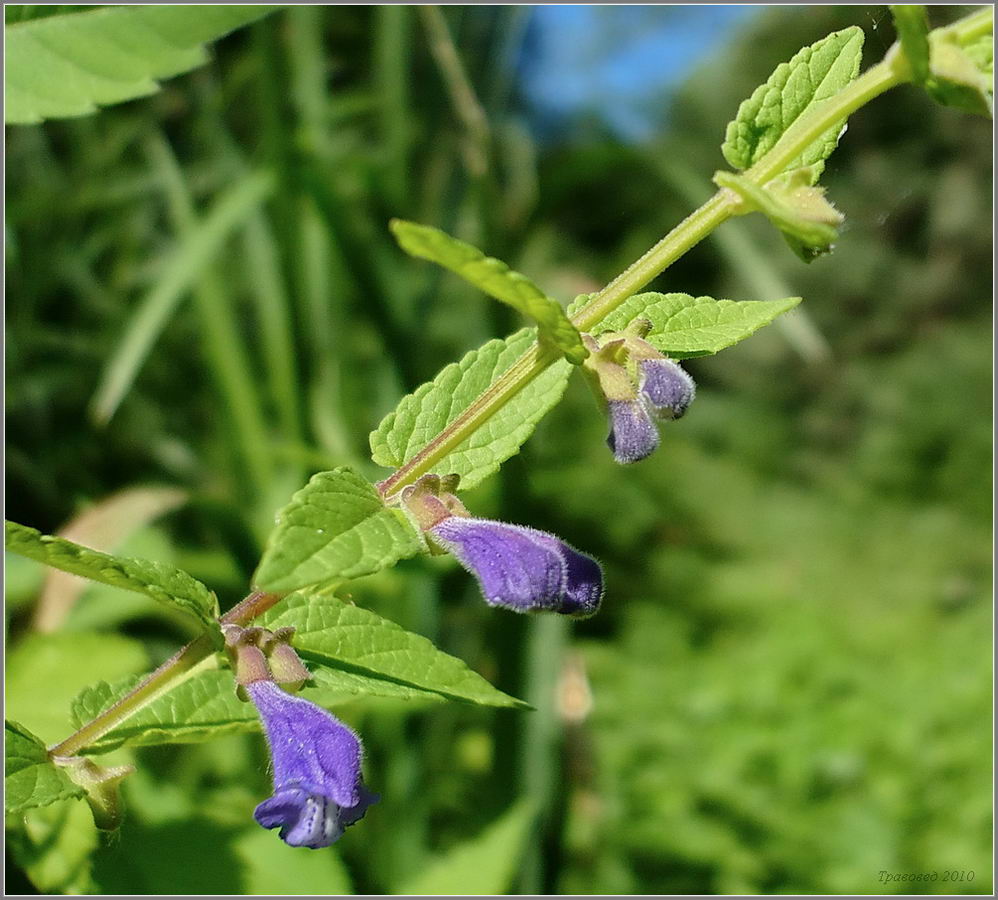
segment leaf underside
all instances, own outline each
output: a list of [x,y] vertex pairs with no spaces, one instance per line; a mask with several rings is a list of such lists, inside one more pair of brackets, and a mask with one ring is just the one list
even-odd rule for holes
[[[828,99],[850,83],[858,74],[864,37],[862,29],[854,26],[830,35],[801,50],[787,63],[780,64],[766,82],[758,88],[740,106],[735,119],[728,125],[722,151],[727,162],[737,169],[748,169],[772,149],[785,131],[810,108]],[[815,178],[820,174],[824,161],[835,149],[845,121],[833,126],[809,146],[786,169],[816,165]]]
[[204,64],[208,58],[203,45],[270,13],[276,6],[173,6],[111,7],[64,14],[5,26],[5,121],[9,124],[34,124],[46,119],[79,116],[95,112],[97,108],[152,94],[160,88],[156,80],[171,77]]
[[[536,336],[535,328],[522,330],[503,340],[493,340],[470,352],[460,361],[446,366],[435,378],[401,400],[394,412],[389,413],[370,437],[373,460],[382,466],[395,468],[407,462],[459,415],[530,347]],[[480,428],[435,464],[434,471],[441,475],[454,473],[461,476],[461,489],[471,489],[497,470],[506,459],[515,454],[533,431],[538,421],[560,400],[572,369],[566,360],[557,360],[504,405]]]
[[510,306],[529,318],[537,325],[541,338],[558,347],[568,360],[578,365],[589,355],[578,332],[559,303],[547,295],[527,277],[512,270],[502,261],[485,255],[482,251],[435,228],[401,220],[395,219],[389,225],[401,247],[410,255],[433,262],[452,271],[491,296]]

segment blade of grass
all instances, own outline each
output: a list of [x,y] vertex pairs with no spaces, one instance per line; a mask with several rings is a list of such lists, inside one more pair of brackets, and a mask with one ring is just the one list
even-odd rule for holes
[[412,124],[409,114],[410,102],[409,82],[410,74],[410,10],[402,5],[384,5],[377,8],[375,47],[375,74],[378,86],[381,129],[381,140],[386,152],[384,186],[388,201],[401,212],[405,207],[408,194],[408,153],[411,140]]
[[280,268],[277,243],[267,218],[261,212],[251,217],[244,232],[245,260],[251,283],[251,294],[255,302],[270,397],[275,407],[282,439],[290,443],[299,443],[303,436],[298,388],[299,380],[296,362],[297,358],[294,342],[290,302]]
[[543,850],[544,833],[552,818],[560,777],[560,742],[562,734],[562,723],[557,711],[557,683],[569,634],[569,623],[560,616],[538,616],[528,622],[528,640],[525,664],[526,699],[537,711],[525,718],[521,752],[521,795],[535,803],[539,814],[533,825],[534,833],[531,840],[527,841],[519,874],[518,891],[527,894],[539,894],[547,891],[545,854]]
[[274,177],[268,172],[258,170],[229,189],[215,201],[208,213],[179,243],[152,288],[141,301],[130,321],[121,340],[106,366],[91,404],[91,417],[102,426],[109,421],[132,386],[138,373],[169,319],[192,286],[220,251],[231,234],[244,223],[274,189]]
[[466,139],[464,144],[465,162],[469,175],[474,179],[481,178],[488,170],[490,133],[487,117],[477,97],[459,56],[442,11],[437,6],[419,6],[419,12],[428,36],[429,46],[451,100],[454,111],[466,132]]
[[[270,439],[260,406],[256,383],[239,329],[238,318],[229,293],[210,261],[201,271],[194,290],[195,304],[199,317],[206,360],[219,389],[223,407],[231,418],[234,435],[234,449],[246,472],[253,496],[261,496],[266,492],[271,473]],[[152,166],[162,177],[174,227],[183,241],[198,233],[200,224],[182,172],[165,138],[159,135],[147,144]],[[247,209],[247,219],[253,214],[255,207]]]

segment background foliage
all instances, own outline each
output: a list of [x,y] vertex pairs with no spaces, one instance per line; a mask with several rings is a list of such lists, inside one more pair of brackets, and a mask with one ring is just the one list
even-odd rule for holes
[[[268,778],[260,738],[238,734],[210,744],[118,749],[107,760],[140,764],[124,786],[129,818],[115,838],[97,834],[84,804],[71,799],[8,820],[9,887],[47,891],[316,893],[463,890],[469,892],[880,892],[879,871],[973,870],[974,882],[904,885],[903,890],[991,891],[990,604],[991,127],[905,86],[855,116],[823,179],[847,220],[835,253],[804,267],[762,219],[732,221],[671,269],[654,289],[761,299],[803,295],[808,319],[768,329],[722,355],[688,362],[700,390],[688,417],[666,429],[660,451],[638,467],[618,468],[603,444],[605,424],[578,383],[503,471],[466,498],[475,512],[546,528],[603,559],[609,588],[603,612],[583,625],[497,614],[480,602],[473,582],[447,559],[412,560],[351,586],[352,600],[421,633],[539,712],[479,709],[422,698],[364,700],[340,711],[366,737],[368,782],[384,799],[332,850],[293,851],[249,821]],[[518,318],[453,277],[401,255],[386,226],[391,216],[431,223],[478,245],[565,299],[603,284],[709,194],[726,121],[778,62],[829,31],[858,23],[867,33],[867,63],[894,39],[881,9],[819,7],[765,11],[671,98],[654,100],[655,138],[625,143],[594,114],[532,138],[516,73],[526,13],[514,7],[450,8],[445,14],[486,116],[454,104],[414,7],[298,8],[281,11],[215,44],[211,64],[164,84],[160,93],[83,118],[7,130],[7,516],[112,551],[182,567],[216,590],[224,608],[243,595],[274,514],[314,471],[348,464],[376,479],[386,471],[366,461],[367,435],[404,393],[488,338],[514,332]],[[33,562],[7,556],[7,714],[49,742],[68,734],[70,704],[86,684],[124,679],[158,663],[193,633],[192,620],[115,587],[55,581]],[[99,392],[128,335],[143,352],[117,406]],[[137,316],[142,304],[160,305],[161,318]]]

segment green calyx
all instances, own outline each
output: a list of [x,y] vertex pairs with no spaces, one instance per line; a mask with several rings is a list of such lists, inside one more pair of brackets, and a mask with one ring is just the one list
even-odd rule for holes
[[289,643],[295,630],[289,626],[272,631],[258,626],[244,627],[226,624],[223,628],[227,652],[231,662],[237,685],[237,694],[243,701],[247,699],[243,686],[259,681],[272,681],[291,691],[299,689],[312,677]]
[[664,358],[662,354],[643,338],[651,331],[652,323],[647,319],[639,317],[629,323],[623,330],[603,333],[598,338],[588,334],[582,336],[590,354],[581,367],[597,395],[604,401],[632,401],[637,398],[640,385],[639,362],[647,359]]

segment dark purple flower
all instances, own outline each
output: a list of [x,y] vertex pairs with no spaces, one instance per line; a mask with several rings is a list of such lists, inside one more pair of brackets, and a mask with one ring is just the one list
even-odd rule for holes
[[356,735],[331,714],[305,699],[288,694],[272,681],[261,680],[245,685],[245,689],[256,706],[262,720],[273,763],[274,794],[255,808],[254,817],[259,824],[268,829],[280,827],[280,836],[287,844],[315,849],[327,847],[339,838],[346,827],[359,820],[378,797],[367,791],[361,780],[362,746]]
[[603,594],[602,570],[597,562],[554,536],[528,527],[469,517],[452,516],[429,528],[429,534],[460,561],[463,566],[477,578],[487,604],[521,612],[547,610],[578,617],[589,617],[598,610]]
[[695,394],[695,385],[692,378],[675,361],[665,358],[647,358],[639,362],[640,381],[636,400],[608,400],[611,428],[607,442],[617,461],[623,464],[638,462],[651,454],[659,445],[659,435],[654,419],[677,419],[685,413]]

